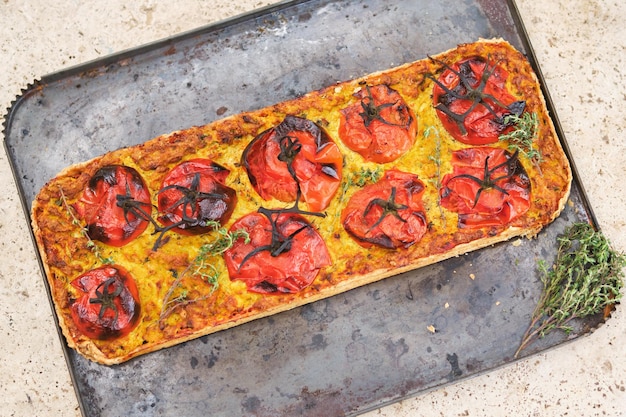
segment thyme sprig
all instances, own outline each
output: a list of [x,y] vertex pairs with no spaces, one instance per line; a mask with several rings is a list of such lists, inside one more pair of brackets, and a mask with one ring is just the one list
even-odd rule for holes
[[106,265],[115,263],[112,257],[103,257],[97,244],[91,238],[88,233],[87,227],[83,226],[80,221],[76,216],[72,208],[68,202],[66,197],[61,186],[59,188],[61,203],[65,209],[71,219],[72,225],[79,227],[81,235],[87,240],[86,246],[89,248],[96,258],[100,263]]
[[[164,299],[159,319],[160,327],[164,327],[163,320],[169,316],[175,309],[207,299],[219,288],[219,270],[214,266],[212,262],[214,258],[221,255],[227,250],[232,247],[235,241],[239,239],[244,239],[247,244],[250,238],[247,232],[241,229],[230,232],[216,221],[211,221],[206,225],[213,228],[217,235],[214,240],[201,246],[195,258],[176,278],[168,290]],[[196,298],[188,298],[189,293],[188,289],[182,288],[182,280],[187,277],[197,277],[211,285],[209,292]],[[174,293],[178,288],[179,292],[177,296],[173,297]]]
[[352,184],[359,187],[363,187],[368,184],[372,184],[378,182],[382,174],[382,169],[379,167],[373,169],[361,167],[361,169],[357,172],[352,175],[350,180]]
[[525,112],[520,116],[513,114],[506,115],[504,118],[504,124],[514,126],[514,130],[508,133],[499,136],[499,141],[509,141],[508,148],[513,151],[519,151],[521,155],[525,156],[537,166],[543,161],[543,157],[541,151],[533,145],[537,137],[539,124],[536,112]]
[[428,159],[435,164],[436,169],[435,173],[435,177],[428,179],[429,182],[434,185],[437,191],[437,206],[439,210],[440,217],[442,220],[444,230],[446,227],[446,220],[444,210],[441,204],[441,195],[440,191],[442,187],[442,181],[441,168],[442,162],[441,158],[442,154],[441,145],[441,138],[437,127],[429,126],[424,131],[423,135],[425,139],[429,139],[432,131],[434,131],[435,141],[434,154],[429,155]]
[[620,300],[624,277],[623,269],[626,265],[626,256],[613,250],[608,239],[599,231],[595,231],[588,223],[574,223],[557,239],[558,245],[556,260],[550,269],[542,259],[538,264],[544,289],[532,316],[530,324],[515,354],[516,358],[524,348],[537,339],[541,338],[554,329],[559,329],[569,333],[574,330],[570,323],[575,319],[597,314]]
[[349,188],[356,186],[361,188],[368,184],[373,184],[378,182],[383,173],[380,167],[373,169],[365,167],[361,167],[359,171],[353,173],[344,180],[342,184],[341,193],[339,197],[339,202],[342,203]]

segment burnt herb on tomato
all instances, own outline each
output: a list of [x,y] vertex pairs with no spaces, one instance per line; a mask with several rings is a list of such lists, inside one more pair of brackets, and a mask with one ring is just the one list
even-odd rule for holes
[[410,246],[421,240],[428,227],[422,200],[424,185],[415,174],[405,172],[397,170],[390,170],[385,172],[384,176],[376,183],[367,185],[353,195],[342,212],[342,223],[347,233],[361,246],[368,248],[374,245],[391,249]]
[[386,85],[381,84],[373,86],[366,85],[353,96],[359,101],[350,105],[340,111],[339,137],[351,150],[360,154],[366,160],[378,163],[385,163],[393,161],[406,153],[414,143],[417,129],[417,123],[404,99],[397,91]]
[[152,220],[151,215],[152,208],[149,190],[140,174],[131,167],[119,165],[109,165],[101,168],[91,177],[82,195],[74,206],[78,217],[86,223],[87,234],[90,238],[112,246],[120,247],[132,241],[144,231]]
[[[399,99],[393,101],[377,104],[373,97],[371,87],[366,84],[365,89],[366,93],[363,97],[360,102],[363,111],[359,113],[363,121],[364,127],[369,128],[373,121],[378,121],[387,125],[407,128],[411,119],[410,115],[405,115],[401,113],[408,107],[404,104],[399,102]],[[385,119],[384,114],[383,115],[385,109],[389,108],[398,105],[397,112],[401,114],[401,118],[407,119],[403,122],[398,123]],[[388,89],[390,87],[384,86]]]
[[156,249],[163,243],[163,237],[166,232],[172,230],[185,235],[194,235],[207,233],[213,230],[213,222],[224,223],[230,218],[237,201],[236,191],[224,184],[229,172],[226,168],[208,159],[193,159],[179,164],[168,173],[163,181],[158,197],[159,220],[164,226],[159,229],[160,234],[155,244]]
[[262,208],[257,212],[249,214],[240,219],[231,226],[231,231],[244,231],[250,238],[246,241],[239,239],[223,254],[231,280],[241,280],[245,283],[249,291],[266,294],[295,293],[310,285],[321,268],[330,265],[330,257],[324,241],[312,225],[294,208],[286,210],[273,210]]
[[453,153],[452,158],[453,172],[444,176],[440,193],[442,206],[459,214],[458,223],[459,227],[477,228],[510,224],[530,208],[530,180],[518,157],[518,152],[512,153],[500,148],[481,147],[463,149]]
[[382,210],[378,219],[370,228],[370,230],[377,226],[385,219],[387,215],[392,215],[401,222],[405,223],[407,221],[400,216],[399,211],[407,209],[409,207],[404,204],[396,204],[396,187],[391,187],[390,197],[386,200],[382,198],[376,198],[370,201],[364,211],[364,216],[367,216],[374,207],[380,207]]
[[433,101],[439,117],[443,124],[454,138],[464,143],[472,145],[482,145],[497,142],[500,135],[509,130],[511,124],[505,117],[509,115],[519,116],[525,111],[526,103],[522,100],[516,100],[507,89],[506,82],[509,74],[496,62],[491,62],[490,58],[475,57],[460,61],[452,65],[437,61],[444,69],[443,73],[437,78],[432,75],[426,75],[435,82],[433,93]]
[[285,202],[303,201],[311,211],[318,212],[326,208],[335,194],[341,182],[343,158],[337,146],[323,129],[315,123],[304,118],[289,115],[279,124],[257,135],[247,146],[242,155],[242,163],[253,187],[264,200],[276,199]]
[[[498,183],[512,178],[521,166],[518,160],[518,150],[514,154],[505,161],[493,167],[489,167],[489,156],[485,157],[483,175],[481,179],[473,175],[467,174],[459,174],[450,178],[450,181],[456,180],[462,178],[468,179],[476,183],[479,187],[476,193],[473,206],[475,208],[483,191],[493,189],[498,191],[506,195],[509,195],[508,191],[498,185]],[[503,174],[498,176],[495,173],[502,170],[500,169],[505,168]]]
[[88,271],[75,279],[70,283],[79,293],[78,297],[72,301],[70,308],[72,318],[79,331],[86,336],[93,339],[106,340],[121,337],[129,333],[137,325],[140,314],[140,306],[137,286],[134,280],[126,270],[119,266],[104,266]]

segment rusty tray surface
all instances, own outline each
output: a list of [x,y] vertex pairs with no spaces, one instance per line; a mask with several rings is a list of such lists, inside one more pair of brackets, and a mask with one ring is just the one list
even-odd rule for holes
[[[66,347],[66,358],[84,416],[245,416],[335,416],[352,415],[511,363],[542,289],[536,269],[538,259],[552,260],[556,250],[555,237],[574,221],[596,221],[576,174],[571,197],[563,214],[534,240],[499,244],[282,313],[140,357],[120,365],[108,367],[92,363]],[[331,84],[420,59],[479,38],[502,37],[527,54],[541,81],[541,74],[514,3],[497,0],[388,1],[314,0],[286,2],[44,77],[30,85],[14,103],[5,120],[5,144],[27,215],[33,198],[46,181],[68,165],[80,162],[117,148],[141,143],[155,136],[194,125],[202,125],[225,116],[270,105]],[[523,353],[528,356],[590,332],[604,320],[599,316],[580,321],[571,335],[554,333],[527,348]],[[543,88],[561,140],[566,145],[547,92]]]

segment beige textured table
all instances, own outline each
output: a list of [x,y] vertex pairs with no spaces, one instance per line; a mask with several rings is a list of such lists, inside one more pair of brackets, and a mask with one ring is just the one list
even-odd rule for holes
[[[626,179],[626,3],[622,0],[518,0],[518,4],[542,69],[583,182],[602,228],[619,250],[626,251]],[[255,0],[169,1],[147,0],[71,0],[47,1],[1,0],[0,6],[0,108],[5,109],[26,84],[47,73],[197,27],[272,2]],[[626,315],[622,305],[608,323],[588,337],[501,369],[371,412],[367,416],[626,416]],[[78,416],[79,412],[41,276],[6,154],[2,150],[0,160],[0,416]]]

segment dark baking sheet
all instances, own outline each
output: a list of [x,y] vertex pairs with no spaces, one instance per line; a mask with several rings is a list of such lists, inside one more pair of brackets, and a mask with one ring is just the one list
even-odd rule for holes
[[[556,235],[574,221],[595,221],[576,175],[571,200],[563,214],[534,240],[501,244],[366,286],[281,314],[262,319],[110,367],[93,364],[67,348],[66,355],[82,410],[85,416],[193,416],[282,415],[335,416],[356,414],[511,362],[542,288],[536,270],[537,259],[553,259]],[[334,83],[413,61],[480,38],[503,37],[526,54],[542,78],[514,4],[496,0],[347,1],[312,0],[288,2],[44,77],[25,90],[9,111],[5,121],[5,144],[27,213],[40,186],[66,166],[123,146],[137,144],[163,133],[209,122],[233,113],[263,107]],[[604,320],[600,316],[578,322],[576,330],[568,336],[555,333],[523,351],[528,356],[589,332]],[[435,334],[428,331],[429,324],[436,328]]]

